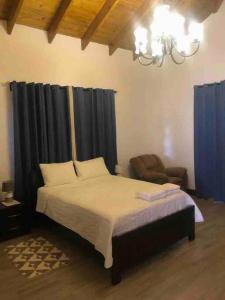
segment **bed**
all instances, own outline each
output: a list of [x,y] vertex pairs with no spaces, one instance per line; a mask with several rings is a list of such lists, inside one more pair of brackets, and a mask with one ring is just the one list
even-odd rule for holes
[[112,269],[112,283],[117,285],[121,280],[121,275],[125,270],[148,256],[161,250],[175,242],[185,237],[194,240],[195,236],[195,222],[201,222],[203,219],[201,213],[190,196],[180,190],[174,194],[163,197],[155,201],[145,201],[136,197],[137,191],[144,191],[150,193],[157,191],[160,187],[159,185],[112,175],[105,175],[85,180],[81,180],[75,183],[49,187],[42,186],[36,183],[37,193],[37,197],[36,211],[45,215],[67,228],[77,233],[82,237],[94,245],[95,249],[103,255],[105,260],[104,267]]

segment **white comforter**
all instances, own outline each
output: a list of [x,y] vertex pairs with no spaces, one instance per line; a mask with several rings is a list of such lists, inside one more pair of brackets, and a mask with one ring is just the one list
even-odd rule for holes
[[105,259],[105,268],[111,267],[113,262],[112,255],[112,236],[120,235],[124,233],[171,214],[184,208],[190,205],[195,205],[195,218],[196,222],[202,222],[203,218],[201,213],[190,196],[182,191],[155,201],[150,202],[135,198],[137,192],[145,192],[150,193],[160,190],[160,185],[130,179],[116,176],[107,175],[95,178],[79,181],[73,184],[68,184],[52,187],[41,187],[38,191],[37,211],[45,214],[52,219],[70,229],[76,232],[93,244],[98,251],[104,255]]

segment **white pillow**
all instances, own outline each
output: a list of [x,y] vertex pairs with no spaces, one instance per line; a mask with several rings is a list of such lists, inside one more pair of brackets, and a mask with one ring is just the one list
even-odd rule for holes
[[102,157],[98,157],[100,158],[97,158],[85,161],[79,162],[81,161],[76,161],[74,162],[75,164],[77,174],[80,179],[85,179],[102,176],[105,175],[109,175],[109,172]]
[[70,161],[69,162],[61,163],[41,164],[40,163],[40,167],[42,174],[44,180],[45,186],[53,186],[71,183],[73,183],[78,180],[74,168],[73,163],[74,162]]

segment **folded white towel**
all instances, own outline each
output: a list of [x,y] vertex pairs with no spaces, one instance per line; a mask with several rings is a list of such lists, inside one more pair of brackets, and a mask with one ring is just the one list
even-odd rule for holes
[[152,201],[157,200],[165,196],[166,192],[162,190],[161,191],[157,191],[149,193],[145,192],[137,192],[136,195],[137,198],[147,201]]
[[136,198],[137,198],[148,201],[152,201],[157,200],[163,197],[168,196],[175,194],[180,191],[180,186],[174,184],[168,183],[164,184],[159,186],[160,190],[155,191],[150,193],[146,192],[137,192],[136,194]]
[[164,188],[164,189],[175,190],[180,189],[180,186],[175,184],[170,183],[166,183],[160,186]]
[[180,186],[174,184],[168,183],[161,185],[162,190],[164,190],[167,197],[168,196],[172,194],[176,193],[180,191]]

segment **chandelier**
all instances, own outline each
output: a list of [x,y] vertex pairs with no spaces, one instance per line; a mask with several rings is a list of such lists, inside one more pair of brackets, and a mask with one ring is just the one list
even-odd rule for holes
[[152,65],[154,64],[160,67],[162,66],[166,56],[169,55],[175,64],[182,64],[187,57],[191,57],[199,50],[200,44],[203,38],[203,28],[202,24],[192,21],[188,21],[181,15],[176,12],[171,10],[169,5],[162,5],[155,8],[153,15],[153,21],[148,31],[146,28],[138,26],[134,32],[135,40],[135,52],[140,63],[145,66]]

